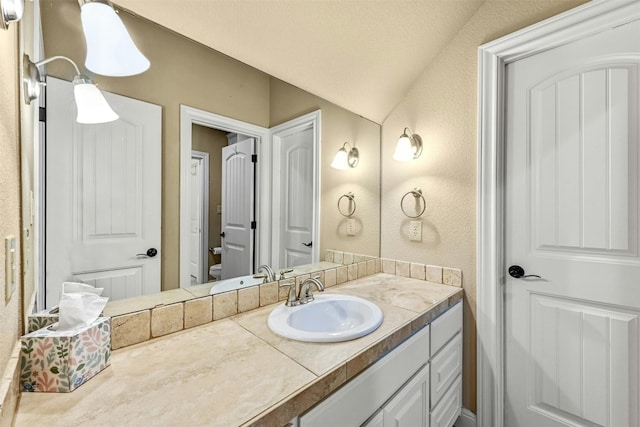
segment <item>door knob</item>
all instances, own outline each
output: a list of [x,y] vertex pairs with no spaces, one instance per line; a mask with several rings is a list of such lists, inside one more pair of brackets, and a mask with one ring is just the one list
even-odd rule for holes
[[517,265],[513,265],[508,268],[508,272],[511,277],[516,278],[526,278],[530,277],[541,278],[539,275],[525,275],[525,271],[521,266]]
[[225,236],[225,232],[223,232],[219,234],[220,236],[220,237],[224,238]]
[[305,246],[308,247],[312,247],[312,242],[308,242],[310,243],[301,243]]
[[156,248],[150,248],[145,252],[147,253],[140,254],[136,254],[136,256],[139,256],[148,257],[152,258],[156,256],[158,252]]

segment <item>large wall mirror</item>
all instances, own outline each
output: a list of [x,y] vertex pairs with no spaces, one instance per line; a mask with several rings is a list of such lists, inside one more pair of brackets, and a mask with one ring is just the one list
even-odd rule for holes
[[[34,266],[42,279],[54,266],[65,266],[82,257],[101,259],[113,252],[123,252],[121,277],[108,279],[125,291],[112,293],[114,301],[128,298],[126,283],[138,280],[140,263],[156,264],[158,273],[154,283],[170,302],[199,295],[188,290],[211,288],[213,282],[240,276],[252,276],[263,263],[278,268],[312,263],[320,270],[326,249],[379,257],[380,227],[380,126],[340,107],[125,10],[120,11],[121,18],[137,44],[151,62],[151,68],[138,76],[115,78],[92,75],[84,68],[85,46],[77,0],[40,1],[44,58],[62,54],[76,62],[98,85],[121,118],[116,128],[101,129],[101,125],[74,125],[73,102],[58,97],[57,92],[69,92],[74,69],[62,61],[49,63],[43,73],[47,75],[46,128],[34,156],[42,153],[35,169],[49,163],[41,189],[36,183],[34,199],[44,201],[43,192],[52,200],[37,212],[46,216],[47,233],[54,229],[62,236],[46,235],[45,262]],[[88,189],[90,184],[96,193],[110,192],[145,211],[156,213],[161,227],[158,239],[147,241],[132,237],[134,247],[103,252],[97,246],[98,237],[111,233],[126,241],[127,233],[137,233],[135,220],[130,225],[120,211],[109,213],[109,204],[95,202],[90,215],[76,207],[82,195],[77,188]],[[148,169],[128,171],[117,165],[146,154],[123,142],[128,134],[157,132],[159,169],[145,176],[157,185],[158,200],[146,202],[148,184],[140,185]],[[53,277],[45,285],[53,290],[44,305],[55,305],[56,288],[65,279],[105,285],[106,269],[90,268]],[[336,170],[329,165],[345,141],[358,148],[361,157],[356,169]],[[358,204],[347,233],[347,219],[337,208],[339,198],[351,193]],[[243,218],[251,239],[246,245],[233,241],[234,218]],[[308,235],[286,236],[279,221],[288,215],[297,229],[312,227]],[[56,213],[49,205],[67,196],[76,211]],[[158,121],[149,128],[136,124],[147,107]],[[62,228],[63,218],[76,215],[79,223],[70,223],[71,233]],[[92,182],[77,184],[77,175],[92,174]],[[287,244],[307,251],[282,251]],[[243,255],[231,255],[230,249],[246,250]],[[84,246],[74,249],[75,242],[85,239]],[[288,156],[289,147],[303,147]],[[250,159],[256,154],[258,162],[254,169]],[[63,178],[55,178],[55,168],[60,170]],[[52,129],[66,135],[53,137]],[[243,170],[239,158],[248,159]],[[142,294],[156,293],[150,287]],[[131,113],[123,112],[131,104]]]

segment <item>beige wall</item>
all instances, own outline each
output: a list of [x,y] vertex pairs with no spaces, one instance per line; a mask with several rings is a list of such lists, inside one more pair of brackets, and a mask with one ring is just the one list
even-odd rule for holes
[[[381,250],[382,257],[399,258],[410,261],[462,268],[466,295],[464,317],[464,406],[475,412],[476,404],[476,332],[475,328],[476,308],[476,279],[475,275],[477,167],[477,50],[480,45],[583,3],[585,0],[553,1],[519,0],[503,1],[488,0],[424,71],[413,85],[405,98],[384,121],[382,135],[382,210]],[[427,210],[423,218],[423,239],[420,243],[408,241],[408,219],[400,212],[399,203],[402,194],[414,187],[421,187],[427,200]],[[406,125],[423,137],[424,151],[419,159],[404,164],[391,159],[396,141]]]
[[[22,281],[20,276],[21,268],[20,246],[18,246],[18,272],[19,276],[16,290],[7,301],[5,290],[5,236],[14,235],[20,243],[20,168],[19,111],[18,31],[16,25],[11,25],[7,31],[0,30],[0,50],[2,57],[0,64],[0,231],[0,375],[7,368],[11,369],[9,362],[22,330]],[[15,395],[4,387],[7,383],[3,375],[0,379],[0,407],[5,406],[0,413],[0,425],[10,425],[15,399]]]
[[[125,25],[152,64],[149,70],[138,76],[115,78],[96,76],[95,81],[101,89],[117,93],[163,106],[162,222],[162,290],[178,288],[179,261],[179,107],[183,104],[265,127],[269,126],[269,76],[235,60],[164,29],[143,19],[121,12],[121,16]],[[46,56],[63,55],[72,58],[84,73],[85,44],[80,22],[80,9],[76,0],[57,0],[53,2],[42,2],[42,14]],[[68,80],[73,78],[73,68],[61,60],[49,65],[48,73]]]
[[[321,190],[320,251],[321,255],[326,249],[334,249],[375,256],[379,256],[380,204],[380,126],[372,122],[309,93],[272,77],[271,84],[271,127],[306,113],[321,109]],[[356,168],[342,171],[329,167],[336,153],[345,141],[357,147],[360,153],[360,161]],[[353,216],[357,225],[356,236],[346,236],[346,219],[338,213],[337,206],[338,197],[348,192],[354,192],[357,209]]]
[[[192,149],[209,153],[209,234],[208,247],[217,247],[221,246],[221,214],[217,214],[217,206],[222,204],[222,165],[222,148],[228,145],[228,140],[225,132],[197,125],[192,125]],[[221,256],[208,254],[209,266],[221,262]]]

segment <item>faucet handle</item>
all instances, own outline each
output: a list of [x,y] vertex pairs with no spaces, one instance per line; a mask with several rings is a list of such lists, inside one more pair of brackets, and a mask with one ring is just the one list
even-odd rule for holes
[[255,274],[251,277],[258,279],[263,279],[263,284],[268,283],[268,275],[266,274]]
[[295,281],[284,283],[279,284],[279,288],[289,287],[288,293],[288,297],[286,302],[285,305],[291,307],[297,305],[298,305],[298,299],[296,295],[296,287]]
[[285,278],[285,274],[288,273],[293,272],[293,269],[284,269],[279,271],[280,276],[280,280],[286,279]]

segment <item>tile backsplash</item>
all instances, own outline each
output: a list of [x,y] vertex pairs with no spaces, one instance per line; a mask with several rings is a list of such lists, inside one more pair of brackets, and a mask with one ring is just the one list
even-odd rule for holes
[[285,300],[288,292],[287,288],[280,285],[291,283],[298,287],[305,278],[319,276],[326,288],[382,272],[441,284],[462,287],[462,271],[458,269],[377,257],[332,250],[326,250],[324,261],[343,265],[333,268],[223,293],[166,305],[160,305],[154,308],[112,317],[112,349],[117,349],[228,317],[244,312]]

